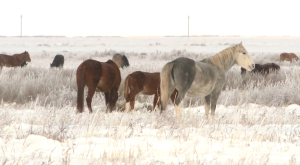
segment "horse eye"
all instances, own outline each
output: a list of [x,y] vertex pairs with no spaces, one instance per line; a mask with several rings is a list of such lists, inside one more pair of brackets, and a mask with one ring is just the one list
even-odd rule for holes
[[244,55],[246,55],[246,52],[243,52]]

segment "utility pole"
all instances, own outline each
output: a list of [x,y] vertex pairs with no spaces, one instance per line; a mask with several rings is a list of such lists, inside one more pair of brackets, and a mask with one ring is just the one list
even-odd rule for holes
[[21,39],[22,37],[22,14],[21,16]]
[[189,15],[188,17],[188,39],[189,37]]

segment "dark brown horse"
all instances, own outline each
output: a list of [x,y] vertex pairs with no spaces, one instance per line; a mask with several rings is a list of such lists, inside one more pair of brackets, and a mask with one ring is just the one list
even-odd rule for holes
[[[129,111],[129,101],[130,103],[131,111],[135,110],[134,109],[135,100],[135,96],[140,93],[144,95],[154,95],[153,106],[153,111],[158,103],[159,103],[158,100],[160,96],[160,74],[159,72],[151,73],[139,71],[137,71],[128,75],[125,80],[124,95],[126,102],[125,111]],[[177,96],[177,90],[175,89],[171,96],[171,99],[174,104],[175,97]]]
[[91,105],[92,99],[95,91],[100,92],[104,92],[106,105],[110,112],[115,108],[116,101],[118,100],[118,92],[119,86],[121,82],[121,78],[120,71],[117,65],[111,59],[106,62],[101,62],[90,59],[83,62],[78,66],[76,74],[77,86],[78,90],[77,97],[77,113],[82,113],[84,109],[84,89],[86,85],[88,88],[88,94],[86,100],[89,111],[89,113],[93,113]]
[[297,60],[299,59],[298,56],[294,53],[281,53],[280,56],[280,61],[290,61],[291,64],[293,60],[299,61]]
[[129,62],[126,56],[124,55],[119,54],[115,54],[112,59],[118,66],[119,68],[128,67],[129,66]]
[[[253,74],[254,73],[264,75],[262,76],[266,76],[270,73],[274,73],[272,72],[276,73],[280,70],[280,66],[274,63],[268,63],[264,64],[255,64],[255,68],[249,73]],[[241,72],[242,76],[244,74],[246,74],[246,69],[242,68],[241,67]]]
[[2,70],[3,66],[8,67],[17,67],[21,66],[21,65],[24,61],[31,62],[31,59],[29,53],[26,51],[20,54],[16,54],[10,55],[0,54],[0,67]]

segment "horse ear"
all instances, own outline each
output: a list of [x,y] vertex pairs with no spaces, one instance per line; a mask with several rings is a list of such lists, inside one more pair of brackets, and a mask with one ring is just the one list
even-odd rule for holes
[[239,45],[242,46],[242,40]]

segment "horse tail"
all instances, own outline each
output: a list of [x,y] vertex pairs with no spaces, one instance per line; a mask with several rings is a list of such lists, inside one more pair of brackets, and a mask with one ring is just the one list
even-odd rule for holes
[[124,55],[123,54],[122,59],[123,63],[125,67],[128,67],[129,66],[129,62],[126,56]]
[[124,91],[124,97],[127,102],[128,92],[129,94],[128,82],[130,78],[130,75],[128,75],[125,80]]
[[161,112],[167,108],[167,103],[169,95],[169,86],[171,81],[169,80],[173,79],[172,72],[172,68],[173,70],[174,63],[170,62],[163,67],[160,76],[161,81],[160,84],[161,100]]
[[84,65],[80,65],[77,70],[76,74],[77,88],[78,89],[77,94],[77,113],[82,113],[84,108],[84,90],[86,83],[86,67]]

